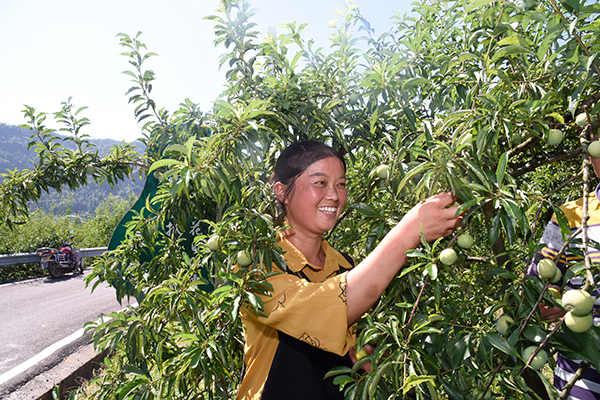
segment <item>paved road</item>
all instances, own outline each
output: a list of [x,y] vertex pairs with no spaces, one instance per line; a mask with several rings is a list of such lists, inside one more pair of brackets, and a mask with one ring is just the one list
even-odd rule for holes
[[[84,276],[89,273],[89,269],[84,275],[76,275],[68,274],[58,279],[43,278],[10,284],[0,285],[0,336],[2,340],[0,346],[0,376],[9,374],[24,362],[37,355],[42,351],[82,329],[86,322],[93,321],[101,314],[108,314],[125,306],[117,302],[114,289],[100,284],[92,293],[90,288],[85,287]],[[55,354],[55,358],[64,357],[64,350]]]

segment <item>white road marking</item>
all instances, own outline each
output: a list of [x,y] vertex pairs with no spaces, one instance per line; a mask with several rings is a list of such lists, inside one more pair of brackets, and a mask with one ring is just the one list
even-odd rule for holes
[[[0,376],[0,385],[17,376],[38,363],[42,361],[57,351],[76,340],[80,338],[84,335],[84,327],[72,334],[48,347],[29,359]],[[137,301],[131,305],[122,309],[119,312],[127,310],[130,307],[137,308]],[[113,318],[103,318],[103,322],[105,322]]]
[[83,336],[84,328],[83,328],[48,347],[29,359],[0,376],[0,385],[1,385],[40,362],[65,346]]

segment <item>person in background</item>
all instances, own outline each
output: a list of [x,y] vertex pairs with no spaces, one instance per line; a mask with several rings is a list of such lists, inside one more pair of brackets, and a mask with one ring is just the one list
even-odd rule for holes
[[[534,255],[534,259],[527,272],[528,275],[537,275],[537,263],[544,258],[554,259],[564,244],[560,228],[555,215],[547,225],[540,242],[546,245]],[[590,366],[584,373],[582,379],[578,381],[571,391],[568,399],[575,400],[600,400],[600,373]],[[566,383],[570,381],[574,373],[579,367],[581,360],[572,360],[559,353],[556,358],[557,366],[555,370],[553,384],[558,390],[562,390]],[[594,192],[589,195],[588,202],[588,211],[590,218],[588,222],[588,237],[600,244],[600,184]],[[567,219],[572,233],[578,230],[582,224],[583,208],[583,197],[578,200],[566,203],[560,207]],[[583,262],[583,258],[567,250],[556,263],[563,276],[569,266],[579,262]],[[562,318],[564,312],[562,308],[541,306],[540,310],[542,320],[554,320]],[[566,283],[563,290],[581,289],[585,282],[581,276],[577,276]],[[590,157],[590,161],[593,167],[596,176],[600,176],[600,159]],[[590,257],[594,263],[600,262],[600,251],[594,248],[589,248]],[[597,327],[600,323],[600,318],[596,316],[593,321]],[[595,297],[599,295],[597,287],[591,294]],[[600,302],[596,299],[594,310],[599,306]],[[562,279],[554,284],[562,286]],[[576,245],[570,244],[571,249]]]
[[345,160],[336,150],[318,141],[305,141],[292,144],[282,152],[277,161],[271,181],[278,205],[285,218],[285,224],[292,226],[281,233],[278,244],[283,250],[287,272],[281,271],[273,264],[273,270],[281,272],[267,279],[273,288],[271,296],[260,295],[266,315],[258,315],[248,308],[242,311],[246,344],[244,353],[246,370],[236,398],[244,400],[297,399],[344,399],[343,392],[329,379],[324,379],[325,374],[335,366],[353,365],[355,336],[352,326],[378,299],[406,261],[406,252],[420,244],[420,229],[428,242],[451,234],[462,222],[462,216],[457,216],[457,207],[450,206],[457,199],[450,193],[444,193],[431,197],[412,208],[371,253],[355,267],[352,258],[337,251],[323,238],[323,234],[334,228],[347,200]]

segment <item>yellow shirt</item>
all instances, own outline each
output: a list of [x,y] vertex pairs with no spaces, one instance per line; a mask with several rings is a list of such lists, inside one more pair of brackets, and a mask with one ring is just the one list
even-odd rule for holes
[[[273,287],[272,297],[260,295],[267,316],[257,316],[253,310],[243,308],[241,315],[245,328],[245,356],[246,371],[237,396],[240,400],[260,400],[279,344],[279,331],[294,338],[318,348],[341,356],[346,354],[349,348],[354,346],[355,336],[347,323],[346,286],[346,271],[353,268],[343,255],[331,247],[325,239],[321,245],[325,254],[325,264],[322,269],[310,265],[300,251],[295,248],[287,239],[280,237],[279,246],[285,251],[283,256],[289,272],[278,274],[267,279]],[[273,271],[280,271],[274,264]]]

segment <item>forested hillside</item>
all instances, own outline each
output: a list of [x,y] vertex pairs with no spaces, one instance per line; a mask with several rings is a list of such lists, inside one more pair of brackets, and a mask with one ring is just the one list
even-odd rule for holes
[[[60,194],[53,191],[48,194],[44,194],[37,206],[56,213],[65,213],[83,215],[93,213],[97,206],[112,193],[113,195],[127,200],[132,192],[136,196],[141,192],[144,182],[137,178],[129,179],[121,182],[112,189],[107,183],[99,185],[92,183],[74,192],[67,189]],[[31,131],[17,126],[0,123],[0,173],[5,173],[9,170],[32,169],[37,160],[37,155],[32,149],[28,150],[26,145],[30,142]],[[103,156],[109,153],[112,146],[121,142],[110,139],[92,139],[91,142],[95,144],[99,153]],[[134,142],[141,153],[145,147],[141,142]],[[74,146],[72,142],[66,140],[62,145],[69,148]],[[0,182],[5,178],[0,176]]]

